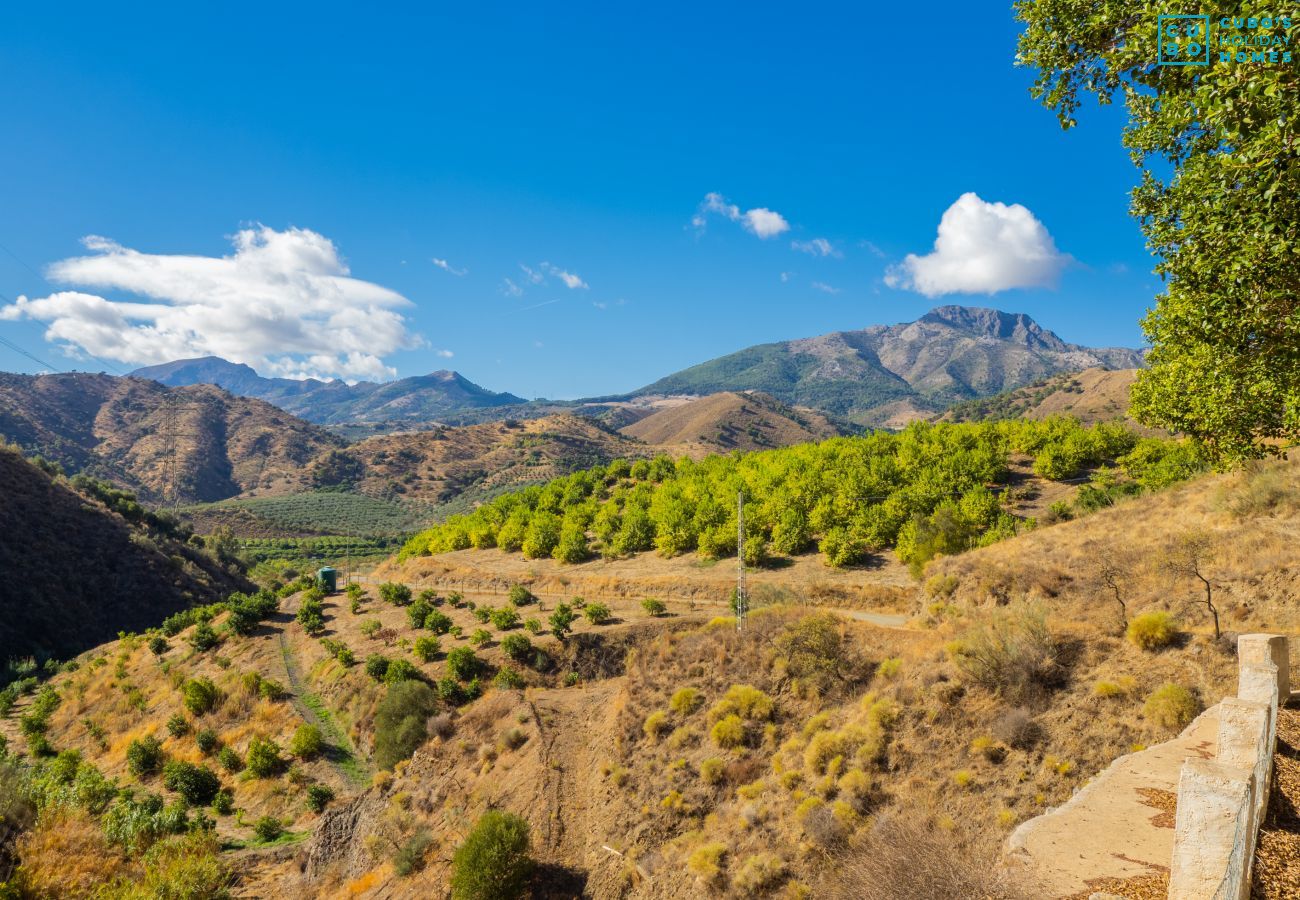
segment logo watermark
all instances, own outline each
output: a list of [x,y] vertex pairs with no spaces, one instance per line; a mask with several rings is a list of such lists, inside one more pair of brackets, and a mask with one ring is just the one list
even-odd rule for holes
[[1290,31],[1294,20],[1289,16],[1224,16],[1215,20],[1209,15],[1171,15],[1158,15],[1158,34],[1159,46],[1157,64],[1161,66],[1209,66],[1213,63],[1289,64],[1293,62]]

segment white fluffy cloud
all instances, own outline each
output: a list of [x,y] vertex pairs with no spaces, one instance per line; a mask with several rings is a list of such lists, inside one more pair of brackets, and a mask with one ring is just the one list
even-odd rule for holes
[[214,355],[253,366],[261,372],[289,377],[392,378],[397,372],[382,361],[389,352],[421,345],[397,309],[412,305],[404,296],[380,285],[353,278],[333,242],[311,230],[292,228],[282,231],[259,225],[241,230],[233,237],[234,253],[221,257],[142,253],[95,235],[82,240],[91,254],[54,263],[47,271],[49,280],[87,289],[122,292],[133,299],[115,300],[80,290],[60,291],[35,300],[24,297],[0,309],[0,320],[30,319],[47,323],[46,337],[74,353],[80,351],[129,364],[153,364],[181,358]]
[[730,203],[719,193],[709,192],[704,198],[692,219],[692,225],[699,230],[706,228],[709,214],[715,214],[742,225],[746,230],[762,239],[774,237],[789,230],[789,223],[779,212],[760,207],[742,211],[737,205]]
[[1059,252],[1045,226],[1025,207],[1019,204],[988,203],[972,192],[964,194],[943,213],[932,252],[923,256],[910,254],[899,264],[890,268],[885,279],[888,286],[909,289],[929,297],[954,293],[991,294],[1010,289],[1054,286],[1061,271],[1071,258]]
[[843,254],[826,239],[818,237],[807,241],[792,241],[791,245],[792,249],[815,256],[841,258]]

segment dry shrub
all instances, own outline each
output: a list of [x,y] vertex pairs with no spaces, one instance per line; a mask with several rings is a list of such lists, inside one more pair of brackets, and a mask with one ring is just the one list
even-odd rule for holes
[[1300,491],[1281,466],[1253,462],[1247,469],[1235,488],[1224,488],[1217,499],[1221,505],[1239,519],[1268,515],[1287,508],[1296,506],[1300,501]]
[[954,898],[980,898],[984,900],[1027,900],[1038,895],[1015,883],[1007,873],[997,871],[991,863],[996,855],[996,847],[969,848],[960,846],[956,834],[926,827],[902,814],[880,818],[861,846],[856,846],[833,862],[813,896],[827,900],[950,900]]
[[1144,650],[1151,651],[1159,650],[1172,644],[1177,640],[1179,632],[1176,620],[1168,612],[1155,611],[1136,616],[1129,623],[1126,630],[1126,638],[1136,646]]
[[1026,750],[1033,746],[1041,736],[1041,730],[1029,711],[1023,708],[1016,708],[1007,711],[997,718],[992,725],[992,734],[999,741],[1015,749]]
[[759,893],[769,889],[784,878],[787,870],[785,862],[777,855],[767,852],[762,852],[747,856],[737,869],[732,880],[733,887],[744,894],[750,895]]
[[18,843],[18,852],[22,862],[20,873],[21,884],[34,896],[49,897],[89,897],[96,888],[131,874],[136,870],[124,857],[108,844],[102,829],[87,813],[70,811],[52,811],[42,816],[34,829],[24,834]]
[[1015,701],[1023,702],[1037,699],[1048,690],[1060,684],[1062,673],[1057,657],[1057,643],[1046,623],[1046,611],[1040,604],[1024,603],[991,612],[984,620],[970,628],[952,648],[953,662],[968,680]]
[[1179,731],[1187,726],[1201,710],[1201,704],[1193,692],[1182,686],[1172,683],[1166,683],[1151,693],[1145,702],[1143,711],[1146,718],[1161,727],[1174,731]]

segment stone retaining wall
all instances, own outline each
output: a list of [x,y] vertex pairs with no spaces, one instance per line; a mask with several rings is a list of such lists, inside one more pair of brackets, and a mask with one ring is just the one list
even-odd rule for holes
[[1250,895],[1251,871],[1257,834],[1267,807],[1276,737],[1278,706],[1290,699],[1288,639],[1276,634],[1244,634],[1238,640],[1239,678],[1238,697],[1225,699],[1220,705],[1216,753],[1213,759],[1188,758],[1179,778],[1174,847],[1170,869],[1169,900],[1246,900]]

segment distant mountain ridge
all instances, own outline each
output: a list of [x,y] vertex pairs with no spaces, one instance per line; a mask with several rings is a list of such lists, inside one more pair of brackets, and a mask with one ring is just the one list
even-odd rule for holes
[[150,379],[172,387],[212,384],[238,395],[264,400],[308,421],[320,424],[362,423],[380,421],[429,422],[443,414],[457,410],[513,405],[527,402],[513,394],[490,392],[453,371],[443,370],[384,383],[328,381],[262,377],[251,367],[214,356],[176,361],[138,369],[129,374],[135,377]]
[[677,372],[634,392],[632,396],[663,395],[702,395],[726,391],[762,391],[787,404],[810,407],[863,424],[883,424],[896,417],[927,417],[963,400],[1002,392],[1055,374],[1091,368],[1128,369],[1143,366],[1144,351],[1124,348],[1091,348],[1067,342],[1026,315],[976,307],[944,306],[935,308],[916,321],[754,346]]
[[218,500],[248,491],[291,490],[310,485],[309,463],[325,451],[342,446],[343,442],[325,429],[302,420],[265,401],[234,395],[207,383],[172,389],[152,380],[96,374],[19,375],[0,372],[0,435],[31,453],[40,453],[70,470],[106,478],[137,493],[150,502]]

